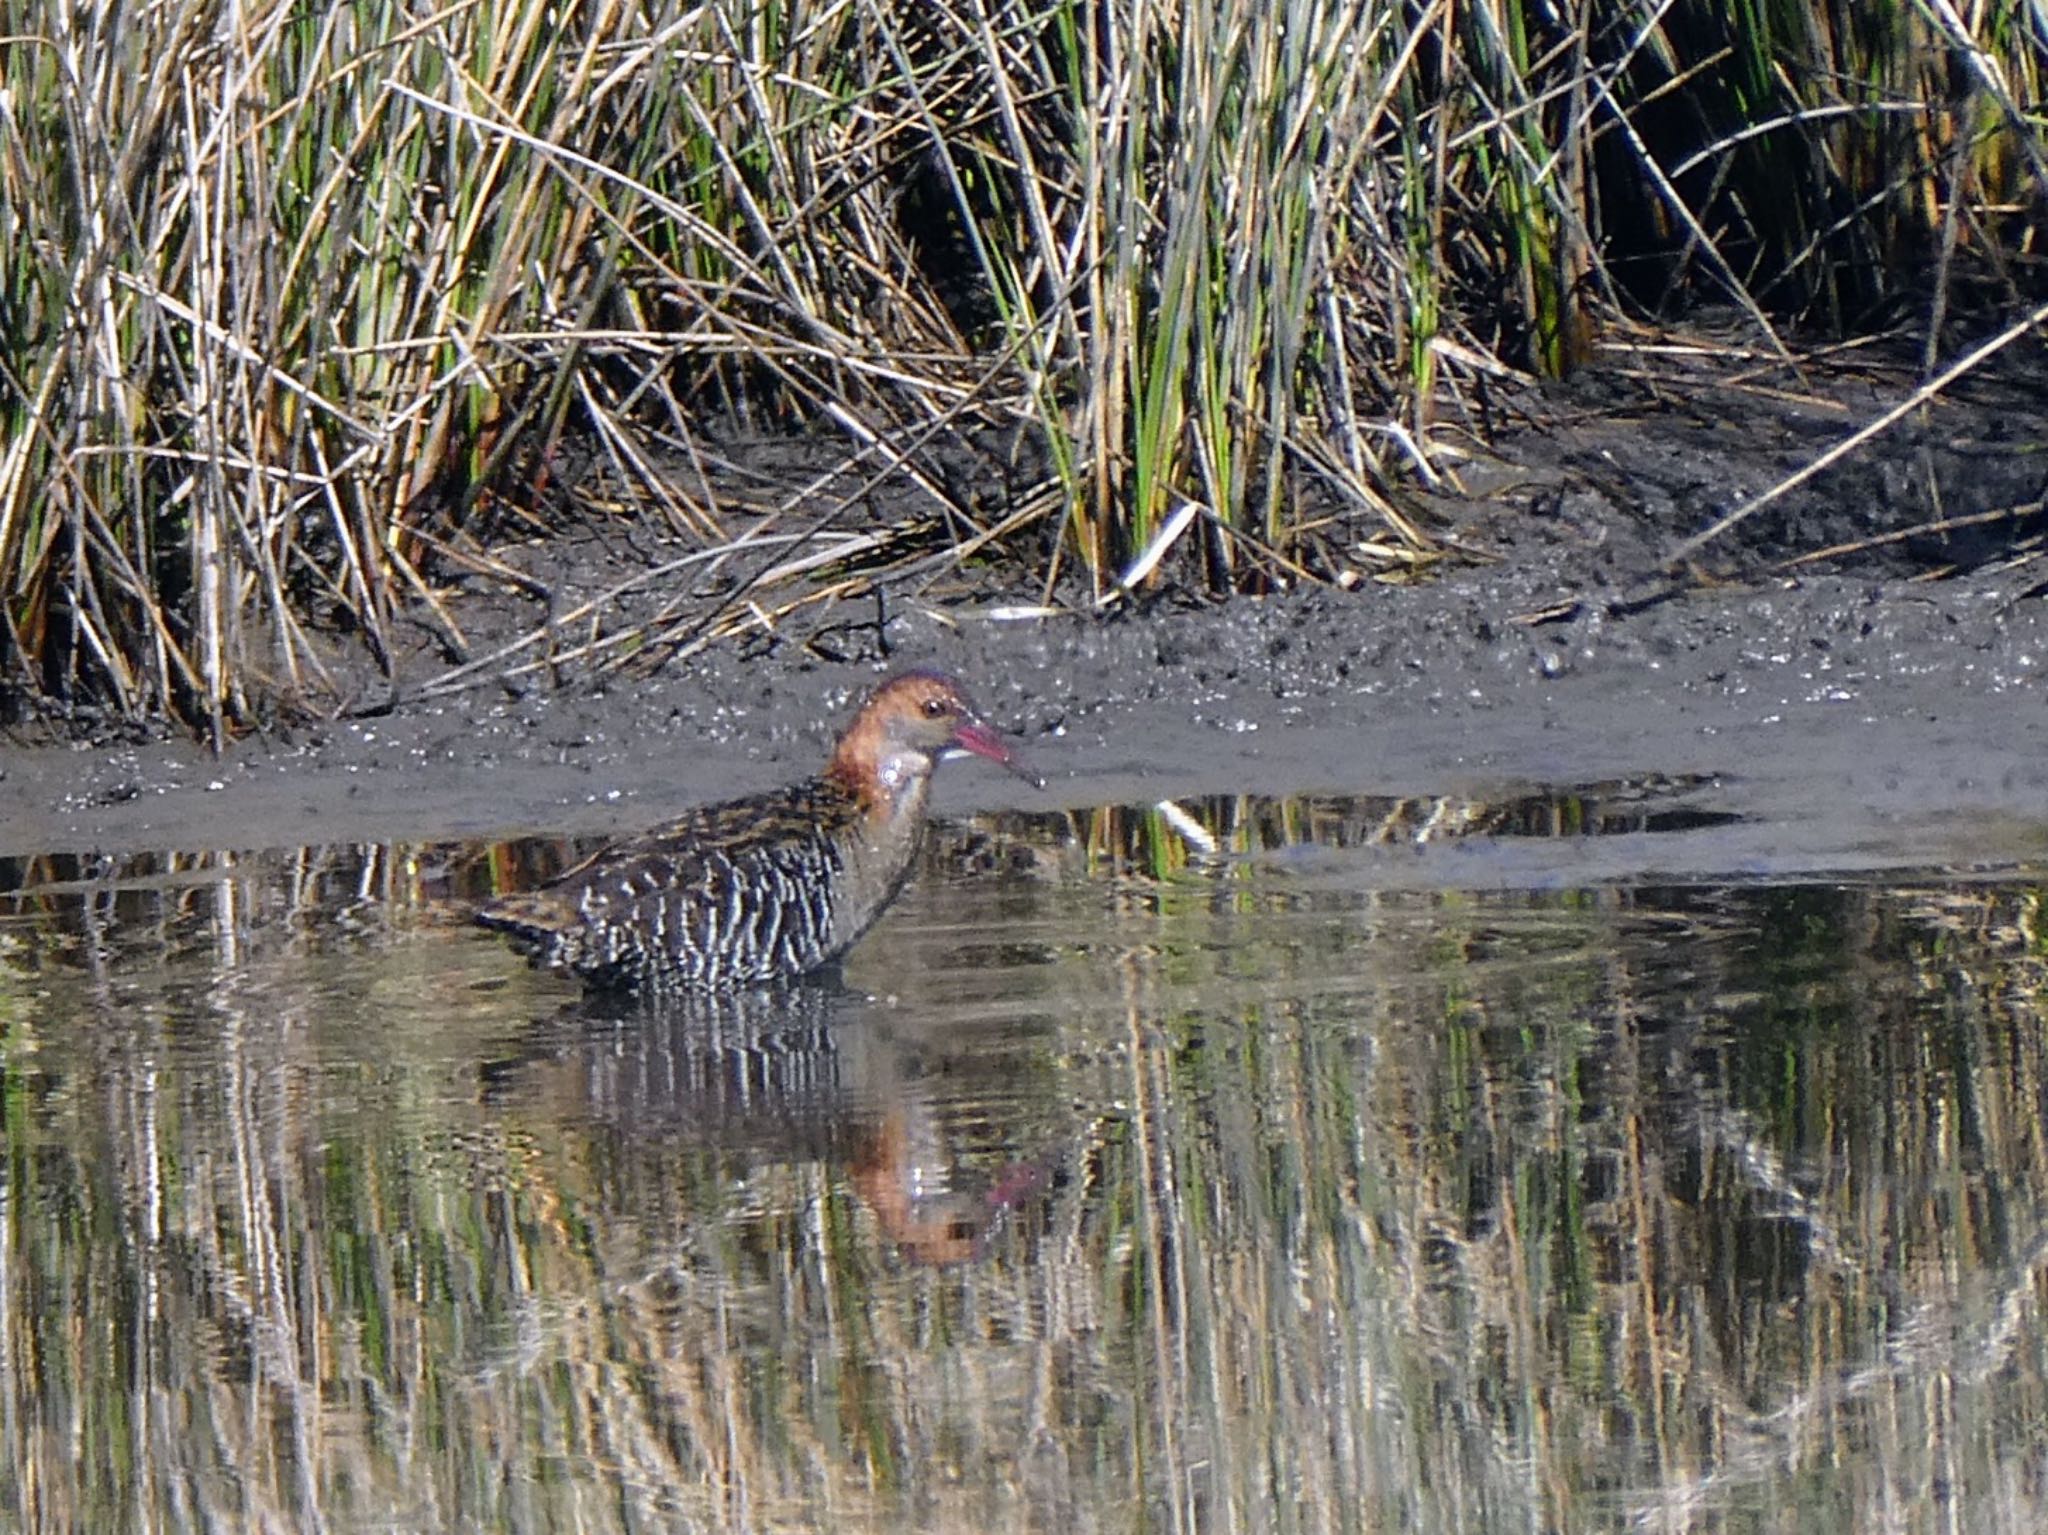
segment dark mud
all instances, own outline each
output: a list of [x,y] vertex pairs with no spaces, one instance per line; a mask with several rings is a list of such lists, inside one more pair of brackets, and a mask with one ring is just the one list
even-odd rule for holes
[[[219,760],[183,743],[8,746],[0,757],[0,855],[621,830],[810,769],[857,695],[892,668],[929,663],[962,673],[1051,781],[1042,796],[1001,773],[955,768],[941,782],[941,810],[1061,808],[1209,793],[1489,794],[1642,775],[1711,775],[1701,804],[1739,820],[1636,852],[1592,843],[1529,868],[1471,853],[1417,865],[1416,878],[1462,884],[1627,876],[1647,857],[1665,874],[1778,874],[1943,863],[1995,866],[2048,860],[2048,737],[2042,700],[2048,641],[2040,503],[2048,477],[2048,409],[2035,358],[1999,379],[1978,380],[1701,551],[1674,581],[1662,569],[1669,550],[1909,393],[1911,375],[1850,354],[1821,377],[1752,384],[1660,363],[1496,408],[1425,511],[1457,556],[1415,585],[1358,584],[1211,606],[1168,597],[1108,614],[1015,620],[987,601],[947,605],[899,596],[881,625],[850,624],[832,645],[726,645],[634,682],[511,688],[494,682],[383,714],[249,738]],[[617,581],[619,554],[551,550],[558,600]],[[539,615],[517,598],[476,598],[460,614],[477,634],[514,633]],[[1880,537],[1890,541],[1801,565],[1800,555]],[[435,674],[424,648],[403,680],[416,691]]]

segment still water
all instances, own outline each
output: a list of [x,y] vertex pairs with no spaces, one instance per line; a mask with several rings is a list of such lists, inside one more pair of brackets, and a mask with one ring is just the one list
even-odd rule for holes
[[1712,837],[1679,783],[1539,796],[1496,806],[1248,798],[946,826],[916,882],[830,986],[666,1012],[589,1005],[460,920],[464,903],[555,867],[563,847],[395,845],[1,864],[0,1519],[33,1530],[1843,1531],[2048,1529],[2048,1111],[2041,872],[1717,885],[1664,876],[1575,885],[1565,851],[1588,840]]

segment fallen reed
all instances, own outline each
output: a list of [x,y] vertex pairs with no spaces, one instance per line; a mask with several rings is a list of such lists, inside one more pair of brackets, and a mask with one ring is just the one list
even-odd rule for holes
[[[327,712],[361,695],[366,659],[388,675],[475,661],[451,583],[505,577],[501,541],[554,523],[562,502],[722,559],[708,606],[662,615],[663,656],[730,630],[720,615],[764,584],[837,591],[997,562],[1001,581],[1096,605],[1167,580],[1221,592],[1327,578],[1409,577],[1432,549],[1403,506],[1403,481],[1439,475],[1437,422],[1474,420],[1494,379],[1568,371],[1601,323],[1704,296],[1741,307],[1769,346],[1787,320],[1857,327],[1913,298],[1931,359],[1957,311],[2013,307],[2039,289],[2044,39],[2039,8],[1821,0],[1802,6],[1431,4],[807,1],[752,10],[646,1],[565,12],[524,0],[427,7],[373,0],[317,8],[188,0],[137,11],[0,4],[0,680],[9,712],[188,720],[218,740],[282,705]],[[762,500],[735,496],[713,466],[734,435],[803,433],[820,468]]]

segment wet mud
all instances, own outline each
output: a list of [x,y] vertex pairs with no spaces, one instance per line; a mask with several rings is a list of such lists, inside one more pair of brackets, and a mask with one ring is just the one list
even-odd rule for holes
[[[1041,794],[1007,775],[959,764],[941,776],[938,810],[1043,810],[1232,793],[1512,796],[1548,786],[1683,777],[1700,824],[1680,835],[1547,846],[1542,858],[1421,858],[1388,877],[1461,885],[1661,874],[1762,876],[1937,864],[1996,867],[2048,858],[2048,729],[2044,729],[2048,407],[2036,359],[1952,395],[1667,571],[1670,551],[1911,392],[1911,369],[1854,351],[1798,379],[1660,358],[1653,374],[1627,359],[1571,388],[1492,401],[1417,510],[1453,555],[1408,585],[1373,580],[1210,605],[1171,594],[1095,612],[1018,620],[997,592],[946,602],[898,592],[877,621],[846,625],[829,648],[788,639],[718,647],[630,682],[480,685],[423,699],[438,664],[423,645],[387,712],[246,738],[219,760],[177,739],[45,743],[19,733],[0,753],[0,853],[282,847],[317,841],[575,835],[634,830],[692,804],[811,771],[859,694],[894,668],[932,664],[960,673],[1050,782]],[[565,545],[543,555],[565,591],[618,581],[620,552]],[[475,634],[512,633],[536,620],[522,598],[478,595],[460,613]]]

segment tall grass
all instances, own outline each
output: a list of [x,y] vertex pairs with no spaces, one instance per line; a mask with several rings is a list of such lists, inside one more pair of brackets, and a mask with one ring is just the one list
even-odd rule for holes
[[[362,690],[360,654],[396,673],[423,630],[441,661],[474,659],[447,582],[501,572],[493,542],[547,511],[569,464],[589,460],[637,520],[690,549],[731,549],[738,595],[829,574],[831,591],[998,558],[1070,601],[1173,579],[1218,591],[1411,568],[1428,543],[1399,512],[1398,479],[1430,468],[1432,411],[1487,369],[1568,370],[1604,315],[1703,292],[1744,305],[1764,333],[1788,314],[1849,324],[1922,293],[1930,353],[1953,304],[2006,303],[2031,287],[2042,215],[2040,10],[1824,0],[1801,6],[1434,4],[808,0],[758,8],[361,0],[325,7],[187,0],[131,13],[0,0],[0,674],[10,706],[196,721],[217,740],[281,706],[330,711]],[[806,431],[838,448],[815,476],[764,507],[739,504],[704,467],[726,433]],[[695,618],[661,653],[718,633],[716,612]]]

